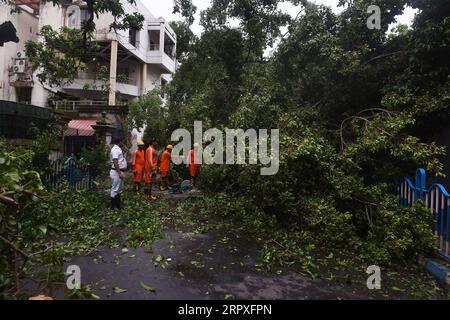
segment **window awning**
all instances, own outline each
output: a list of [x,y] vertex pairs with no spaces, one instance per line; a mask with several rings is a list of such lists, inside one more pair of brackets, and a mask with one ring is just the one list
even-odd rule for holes
[[68,129],[66,130],[64,135],[67,137],[81,136],[88,137],[95,135],[95,131],[92,127],[92,125],[96,125],[97,121],[98,120],[71,120],[68,125]]
[[35,15],[39,15],[40,5],[41,0],[16,0],[15,4],[18,5],[24,5],[29,7],[33,9]]

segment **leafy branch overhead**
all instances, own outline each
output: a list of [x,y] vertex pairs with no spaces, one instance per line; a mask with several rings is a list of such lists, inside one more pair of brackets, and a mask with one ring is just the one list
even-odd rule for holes
[[95,52],[97,45],[88,41],[85,45],[82,31],[65,27],[58,32],[54,30],[49,26],[44,26],[39,33],[42,38],[42,42],[34,42],[30,41],[26,43],[26,48],[27,56],[35,69],[37,69],[37,76],[40,82],[49,84],[51,86],[58,86],[72,82],[79,71],[85,70],[86,65],[83,61],[86,53],[86,48]]
[[197,10],[197,7],[193,4],[192,0],[173,0],[174,4],[173,11],[174,14],[179,13],[184,17],[185,17],[189,25],[192,25],[195,20],[195,16],[194,16]]
[[[82,28],[84,40],[87,41],[89,34],[95,31],[95,19],[97,19],[103,14],[109,14],[113,16],[114,21],[110,26],[110,30],[121,30],[132,29],[139,30],[143,28],[144,16],[135,12],[130,14],[126,12],[121,0],[84,0],[88,13],[88,20],[83,24]],[[47,0],[43,2],[51,2],[55,6],[67,5],[67,2],[63,0]],[[136,0],[126,0],[127,3],[132,6],[136,5]]]

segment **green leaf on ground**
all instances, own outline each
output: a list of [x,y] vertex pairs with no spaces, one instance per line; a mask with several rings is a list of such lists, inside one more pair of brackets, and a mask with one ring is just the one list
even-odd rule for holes
[[155,293],[156,291],[156,289],[152,287],[147,285],[141,281],[140,284],[142,288],[150,292]]
[[118,294],[127,292],[127,289],[123,289],[118,287],[114,287],[113,290],[114,292]]
[[41,225],[38,227],[41,232],[45,235],[46,235],[47,231],[47,227],[43,225]]

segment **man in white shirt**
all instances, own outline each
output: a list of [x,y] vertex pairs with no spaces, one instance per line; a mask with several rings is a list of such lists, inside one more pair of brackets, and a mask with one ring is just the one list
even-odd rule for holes
[[127,163],[122,150],[122,138],[114,138],[112,141],[113,146],[110,153],[110,165],[111,163],[110,177],[112,182],[111,193],[111,209],[115,210],[116,209],[121,210],[121,195],[124,189],[124,182],[125,174],[127,167]]

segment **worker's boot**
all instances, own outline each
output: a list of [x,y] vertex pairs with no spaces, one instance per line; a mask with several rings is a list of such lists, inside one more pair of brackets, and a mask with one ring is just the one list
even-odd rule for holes
[[155,200],[157,199],[156,196],[155,197],[152,193],[152,189],[147,189],[146,195],[149,200]]
[[119,194],[115,197],[116,201],[116,209],[121,210],[121,194]]
[[110,206],[111,210],[114,210],[116,207],[116,199],[115,197],[111,197],[110,200]]

